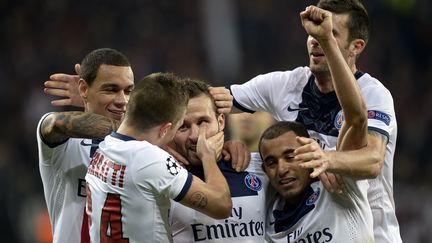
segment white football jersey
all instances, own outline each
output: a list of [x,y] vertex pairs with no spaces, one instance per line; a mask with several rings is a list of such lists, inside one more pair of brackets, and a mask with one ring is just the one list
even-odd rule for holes
[[[297,121],[305,125],[310,135],[318,141],[324,150],[336,150],[337,137],[343,121],[343,114],[335,92],[324,94],[319,91],[314,81],[314,77],[308,67],[299,67],[293,70],[282,72],[274,72],[258,76],[241,85],[230,85],[231,92],[234,97],[234,104],[237,108],[247,111],[269,111],[277,121]],[[393,160],[397,134],[397,125],[392,97],[390,92],[376,79],[367,74],[358,71],[355,75],[357,79],[368,110],[368,129],[382,134],[388,138],[388,142],[383,167],[380,174],[377,178],[369,180],[368,198],[374,217],[374,231],[376,242],[385,242],[396,243],[401,242],[398,222],[396,216],[393,195]]]
[[247,169],[243,172],[238,173],[233,170],[229,162],[219,161],[218,165],[227,181],[230,189],[233,206],[231,215],[228,219],[218,220],[214,219],[179,203],[173,202],[171,206],[170,217],[170,222],[172,230],[173,242],[178,243],[201,242],[237,242],[241,243],[252,242],[260,243],[264,242],[265,232],[265,215],[266,191],[268,184],[268,179],[261,167],[262,162],[258,153],[252,153],[250,164]]
[[98,145],[98,141],[93,141],[90,139],[80,139],[70,138],[63,143],[55,146],[50,146],[46,144],[41,136],[40,129],[41,123],[49,113],[43,116],[39,122],[37,129],[37,137],[39,157],[39,167],[44,190],[44,194],[52,227],[53,235],[53,242],[57,242],[61,243],[65,242],[76,243],[90,242],[89,238],[87,216],[85,213],[86,193],[85,184],[85,176],[91,155],[96,149]]
[[330,193],[325,189],[320,181],[313,182],[310,187],[306,190],[300,204],[292,205],[288,203],[278,193],[275,197],[267,214],[268,215],[266,227],[266,240],[269,242],[282,242],[286,243],[305,242],[331,242],[338,243],[340,242],[371,243],[375,242],[373,232],[372,215],[367,198],[367,190],[368,184],[366,180],[360,181],[355,181],[345,177],[346,186],[342,194],[338,194]]
[[86,177],[87,185],[87,211],[90,223],[90,236],[92,242],[126,242],[130,243],[139,242],[172,242],[168,221],[168,214],[170,206],[170,199],[178,201],[182,199],[189,189],[192,182],[192,175],[180,166],[173,157],[160,148],[145,141],[139,141],[127,136],[113,132],[100,145],[89,165]]

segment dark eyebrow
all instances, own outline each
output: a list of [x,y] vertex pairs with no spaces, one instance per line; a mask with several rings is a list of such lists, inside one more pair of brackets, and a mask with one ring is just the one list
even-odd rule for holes
[[[101,85],[102,90],[103,89],[108,88],[116,88],[120,87],[119,85],[112,83],[105,83]],[[133,89],[134,87],[134,85],[130,85],[125,89]]]

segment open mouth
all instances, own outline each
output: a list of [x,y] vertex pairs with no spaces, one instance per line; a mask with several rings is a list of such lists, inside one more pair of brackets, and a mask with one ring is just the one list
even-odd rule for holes
[[325,55],[320,53],[313,53],[309,56],[311,56],[311,60],[316,63],[317,63],[325,59]]
[[188,150],[194,153],[196,153],[196,145],[192,145],[194,146],[190,146],[189,145]]

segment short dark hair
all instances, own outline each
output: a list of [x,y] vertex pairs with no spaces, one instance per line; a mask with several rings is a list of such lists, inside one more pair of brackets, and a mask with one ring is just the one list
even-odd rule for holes
[[188,100],[188,96],[183,86],[183,82],[181,78],[171,73],[155,73],[147,76],[140,80],[131,94],[127,107],[125,118],[125,122],[141,131],[145,131],[164,122],[170,122],[174,124],[177,124],[184,114]]
[[259,151],[261,151],[261,146],[263,138],[264,139],[274,139],[286,133],[291,131],[295,133],[297,136],[306,137],[310,137],[308,132],[305,126],[302,124],[298,122],[288,121],[281,121],[272,125],[265,130],[261,136],[259,143]]
[[206,81],[188,78],[184,78],[184,87],[189,96],[189,99],[197,97],[201,95],[205,95],[211,99],[213,104],[214,112],[215,110],[216,115],[218,115],[217,110],[217,108],[214,102],[213,96],[210,94],[209,89],[211,87]]
[[371,28],[370,20],[366,9],[363,4],[360,0],[320,0],[317,5],[319,7],[333,13],[340,14],[348,14],[349,18],[347,23],[348,31],[348,41],[351,41],[355,39],[362,39],[367,43],[369,39]]
[[130,63],[125,55],[118,51],[114,49],[108,48],[102,48],[94,50],[85,56],[81,63],[80,78],[86,81],[89,86],[90,86],[96,78],[99,69],[102,64],[109,65],[124,67],[131,67]]

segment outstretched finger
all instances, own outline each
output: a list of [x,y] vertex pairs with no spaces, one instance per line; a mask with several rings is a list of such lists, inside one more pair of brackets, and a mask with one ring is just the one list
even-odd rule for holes
[[56,81],[48,80],[50,81],[45,81],[44,84],[45,87],[48,88],[60,89],[64,89],[64,90],[68,89],[68,82],[60,81]]
[[50,76],[50,80],[54,81],[67,82],[73,81],[80,78],[79,77],[78,75],[73,75],[61,73],[55,73],[57,74],[53,74]]
[[71,104],[71,100],[69,99],[61,99],[59,100],[55,100],[51,101],[51,105],[56,106],[62,107],[65,106],[69,106]]
[[297,142],[298,142],[302,145],[311,144],[315,142],[315,140],[314,139],[298,136],[296,138]]
[[49,95],[57,96],[62,97],[68,97],[68,92],[67,90],[59,89],[48,88],[44,88],[44,93],[48,94]]

